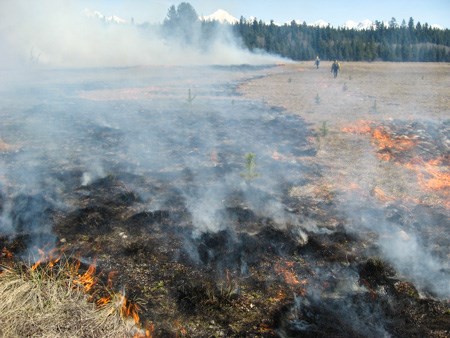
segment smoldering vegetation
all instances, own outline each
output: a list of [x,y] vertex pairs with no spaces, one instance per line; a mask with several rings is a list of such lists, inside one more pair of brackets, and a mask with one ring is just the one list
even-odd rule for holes
[[[6,16],[4,9],[28,13],[32,8],[2,2],[0,28],[12,33],[1,35],[0,44],[8,47],[0,84],[0,231],[1,262],[38,260],[40,251],[58,250],[78,256],[85,266],[95,261],[103,283],[125,291],[130,300],[140,304],[140,315],[144,327],[154,326],[153,336],[213,336],[314,337],[447,336],[449,324],[448,207],[419,199],[390,199],[371,187],[334,189],[323,183],[328,171],[315,161],[319,137],[326,137],[326,126],[318,133],[301,118],[259,100],[251,101],[237,94],[237,87],[244,81],[264,76],[275,59],[244,52],[228,33],[219,29],[206,44],[193,29],[190,44],[163,38],[157,33],[131,26],[112,26],[87,18],[65,14],[67,9],[49,1],[23,26],[18,15]],[[431,122],[411,127],[403,120],[384,125],[385,135],[413,139],[414,147],[384,143],[364,144],[361,185],[374,179],[381,159],[403,164],[410,163],[420,182],[418,189],[432,189],[437,180],[444,184],[436,202],[445,199],[448,158],[448,121]],[[438,163],[439,172],[423,172],[432,161]],[[52,10],[53,19],[45,20],[49,3],[58,7]],[[416,169],[416,156],[428,162]],[[97,303],[99,295],[93,292],[89,297]]]
[[381,204],[375,195],[339,194],[320,184],[325,171],[312,160],[316,154],[314,130],[300,118],[263,102],[250,101],[236,94],[236,87],[241,81],[263,75],[269,66],[149,67],[81,70],[37,70],[23,82],[9,83],[2,102],[1,203],[1,244],[19,258],[37,257],[38,249],[64,248],[65,252],[81,255],[84,262],[95,260],[99,271],[114,272],[114,286],[142,304],[140,315],[143,322],[155,324],[155,336],[175,335],[184,332],[194,336],[215,335],[298,336],[410,336],[417,333],[427,336],[444,336],[448,325],[448,262],[448,237],[444,236],[449,213],[442,208],[396,201]]

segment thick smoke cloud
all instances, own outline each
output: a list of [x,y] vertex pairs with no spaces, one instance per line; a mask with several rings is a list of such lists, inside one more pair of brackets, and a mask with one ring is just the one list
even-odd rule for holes
[[[161,36],[160,25],[142,27],[129,23],[107,23],[85,11],[81,11],[74,1],[64,1],[46,0],[37,2],[5,0],[0,3],[0,46],[2,50],[0,61],[3,67],[14,62],[18,66],[33,64],[48,65],[52,67],[95,67],[149,65],[235,64],[272,63],[279,59],[274,57],[253,54],[240,48],[238,40],[234,37],[226,25],[216,29],[214,40],[208,41],[208,48],[199,47],[200,43],[187,46]],[[193,39],[197,37],[194,31]]]

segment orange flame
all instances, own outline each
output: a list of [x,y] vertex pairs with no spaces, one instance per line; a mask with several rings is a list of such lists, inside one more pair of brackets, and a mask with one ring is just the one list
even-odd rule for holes
[[13,255],[6,247],[3,247],[2,252],[1,250],[2,257],[9,259],[10,259],[14,256]]
[[121,304],[120,313],[121,317],[125,318],[132,317],[135,323],[135,324],[139,324],[140,320],[138,313],[139,309],[140,309],[138,305],[129,301],[124,295],[120,295],[120,300]]
[[373,131],[372,136],[379,149],[387,151],[387,152],[379,154],[380,159],[384,161],[388,161],[393,159],[391,151],[404,151],[408,150],[412,148],[416,145],[416,141],[412,140],[408,138],[398,138],[392,139],[388,133],[383,127],[378,127]]
[[450,196],[450,171],[448,165],[445,165],[443,158],[439,158],[425,162],[421,159],[416,159],[412,162],[407,164],[407,167],[415,172],[418,178],[420,186],[425,190],[436,191],[440,191],[446,196]]
[[108,277],[107,284],[108,288],[110,288],[111,289],[113,285],[113,280],[118,273],[117,271],[112,271],[108,273]]
[[[448,195],[450,191],[445,189],[450,189],[450,172],[443,171],[431,161],[424,164],[425,171],[429,178],[427,180],[426,178],[422,179],[422,184],[429,189],[434,190],[446,190],[446,194]],[[448,171],[448,166],[446,170]]]
[[377,187],[375,187],[372,191],[373,195],[380,201],[385,202],[394,201],[395,199],[394,197],[390,196],[387,195],[381,188]]
[[143,330],[134,334],[133,338],[149,338],[153,337],[154,329],[154,325],[153,323],[149,323],[148,325],[147,323],[145,330]]
[[296,289],[300,295],[305,295],[306,291],[304,287],[307,283],[307,279],[299,280],[297,276],[293,270],[294,264],[295,263],[291,261],[287,261],[283,263],[285,264],[279,263],[281,262],[276,263],[274,268],[276,273],[283,276],[285,282],[290,286]]
[[[87,271],[82,275],[78,275],[76,279],[73,280],[74,284],[79,286],[83,288],[85,292],[89,292],[96,283],[96,280],[94,276],[96,270],[95,261],[94,263],[90,265]],[[77,262],[78,266],[80,265],[80,262]]]
[[273,299],[276,301],[280,301],[286,298],[286,294],[284,290],[279,290],[277,294]]
[[107,296],[108,297],[103,297],[99,299],[96,302],[96,304],[98,307],[102,307],[106,305],[111,302],[111,297]]
[[367,134],[371,133],[372,129],[372,123],[371,121],[363,120],[359,120],[361,121],[357,121],[354,125],[341,128],[341,131],[346,133],[359,134]]
[[[139,331],[134,337],[152,337],[154,326],[153,324],[148,324],[144,331],[140,326],[140,318],[138,313],[140,309],[139,305],[130,301],[123,294],[117,294],[118,298],[115,298],[119,313],[122,318],[132,318]],[[77,259],[73,264],[67,264],[68,274],[72,279],[73,276],[72,282],[75,287],[80,289],[87,293],[89,293],[97,283],[97,278],[95,277],[96,269],[96,263],[95,260],[83,274],[78,273],[81,265],[81,261]],[[38,249],[40,257],[32,266],[31,270],[35,270],[44,262],[46,262],[46,267],[51,269],[61,260],[61,254],[54,256],[57,249],[54,249],[47,253],[43,249]],[[100,307],[112,302],[112,296],[105,296],[107,297],[102,297],[95,301],[95,304]],[[108,286],[112,289],[112,283],[117,271],[111,271],[108,275]],[[5,247],[1,252],[5,255],[10,254],[10,253]],[[95,297],[92,294],[91,300]]]
[[36,270],[39,265],[40,267],[41,262],[45,259],[46,255],[44,251],[40,249],[38,249],[39,255],[40,253],[40,258],[32,265],[31,270],[34,271]]
[[37,250],[38,250],[40,257],[36,262],[32,265],[31,270],[34,271],[44,262],[46,262],[47,267],[51,269],[60,261],[61,257],[61,252],[56,248],[53,249],[47,252],[43,250],[38,248]]
[[284,267],[279,263],[278,262],[275,266],[275,270],[277,274],[282,275],[286,283],[291,286],[296,286],[300,284],[300,282],[297,277],[295,273],[291,270],[293,266],[294,262],[285,262],[285,267]]

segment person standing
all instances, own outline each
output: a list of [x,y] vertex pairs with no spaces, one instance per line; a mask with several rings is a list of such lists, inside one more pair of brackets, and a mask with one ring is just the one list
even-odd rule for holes
[[319,68],[320,60],[319,56],[317,56],[315,61],[316,69],[318,69]]
[[340,65],[337,60],[335,60],[332,65],[331,67],[331,71],[333,74],[335,79],[337,77],[338,73],[340,70]]

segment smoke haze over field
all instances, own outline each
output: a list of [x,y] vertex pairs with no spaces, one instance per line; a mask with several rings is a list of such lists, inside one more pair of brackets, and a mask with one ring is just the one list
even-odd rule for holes
[[[106,23],[95,17],[89,17],[84,11],[80,12],[74,1],[60,1],[48,0],[36,2],[7,0],[0,3],[0,46],[3,51],[0,60],[2,67],[10,65],[42,64],[54,67],[89,67],[112,66],[157,65],[163,64],[172,65],[227,64],[255,64],[280,62],[279,58],[263,55],[256,55],[242,49],[239,42],[225,26],[217,26],[213,39],[208,46],[199,47],[201,41],[185,47],[175,39],[163,38],[159,31],[161,26],[154,26],[143,28],[129,24]],[[198,32],[193,32],[194,38],[198,38]]]
[[[188,32],[176,27],[108,23],[79,9],[75,1],[0,1],[0,87],[0,249],[12,247],[15,256],[33,255],[39,249],[67,248],[81,254],[86,261],[98,257],[98,268],[116,272],[121,288],[137,299],[146,297],[141,309],[152,322],[168,321],[171,330],[179,318],[196,323],[187,329],[223,325],[223,330],[188,336],[262,336],[270,326],[283,338],[325,332],[327,326],[347,337],[381,337],[400,332],[397,326],[415,329],[416,317],[432,328],[446,325],[432,319],[449,312],[424,309],[429,304],[448,304],[450,289],[448,210],[423,203],[420,199],[378,198],[375,190],[402,178],[415,178],[415,173],[385,177],[387,168],[369,135],[343,138],[336,123],[341,118],[358,117],[378,101],[378,112],[369,113],[370,118],[402,108],[419,115],[417,94],[410,100],[389,101],[386,95],[413,87],[414,94],[431,86],[424,101],[442,100],[436,88],[448,88],[447,84],[429,80],[431,73],[401,72],[383,64],[383,70],[350,72],[352,65],[346,63],[340,76],[333,79],[327,66],[316,70],[312,64],[278,67],[270,66],[281,58],[245,51],[227,25],[207,24],[207,35],[197,20]],[[437,122],[405,128],[422,139],[427,153],[437,157],[447,149],[450,122]],[[242,88],[255,85],[260,80],[267,80],[261,87],[296,104],[292,109],[269,99],[267,91],[251,97]],[[388,120],[401,141],[411,134],[400,132],[403,121]],[[230,333],[237,321],[230,314],[243,317],[245,324],[239,334]],[[409,196],[420,187],[393,189]],[[412,73],[413,77],[394,88],[394,82]],[[358,89],[370,82],[368,96]],[[423,303],[428,296],[436,298],[436,303]],[[307,120],[317,118],[321,129]],[[168,329],[155,337],[168,337]],[[378,80],[390,77],[388,83]]]

